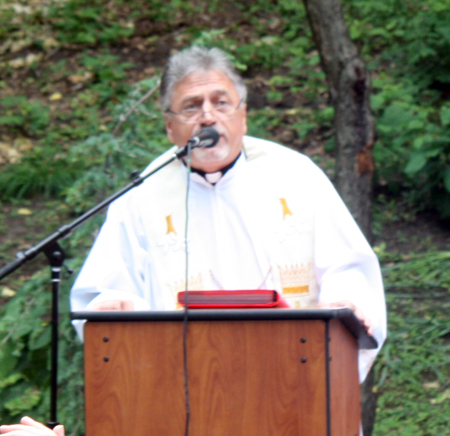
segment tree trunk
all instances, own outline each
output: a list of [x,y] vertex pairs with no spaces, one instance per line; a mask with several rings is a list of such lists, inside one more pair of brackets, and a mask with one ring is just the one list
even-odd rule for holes
[[371,198],[372,178],[374,167],[372,152],[375,136],[374,123],[370,108],[370,87],[369,78],[366,68],[348,34],[341,7],[340,0],[303,0],[306,8],[313,33],[321,58],[322,65],[327,77],[331,99],[335,112],[336,149],[337,153],[335,184],[337,189],[368,240],[372,240],[371,227]]
[[[374,121],[370,109],[370,87],[369,76],[364,64],[349,36],[343,15],[340,0],[303,0],[328,82],[331,99],[335,112],[336,152],[336,175],[334,181],[337,189],[356,221],[370,243],[372,239],[371,224],[371,195],[374,166],[372,153],[375,137]],[[371,436],[375,417],[376,399],[373,390],[373,369],[361,388],[363,429],[365,436]]]

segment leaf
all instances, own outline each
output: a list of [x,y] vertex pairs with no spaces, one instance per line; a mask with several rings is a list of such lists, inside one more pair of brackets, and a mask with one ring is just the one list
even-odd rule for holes
[[407,109],[398,103],[395,102],[388,106],[385,110],[379,122],[391,127],[395,130],[402,130],[405,125],[413,120],[413,115],[412,111]]
[[438,381],[435,381],[431,382],[427,382],[422,384],[423,388],[428,390],[429,389],[439,389],[440,387],[440,383]]
[[29,410],[40,402],[42,395],[40,391],[33,387],[29,387],[31,388],[26,389],[22,394],[4,403],[4,407],[10,411],[14,414],[19,414],[24,411]]
[[33,325],[26,322],[24,322],[17,326],[17,327],[14,332],[13,337],[15,339],[17,339],[29,333],[33,330]]
[[46,346],[50,343],[51,339],[51,330],[50,328],[46,328],[39,336],[35,337],[34,336],[34,335],[31,336],[29,342],[29,346],[30,350],[36,350],[42,348]]
[[0,390],[5,388],[11,385],[13,385],[24,378],[25,377],[21,374],[19,373],[16,373],[12,374],[7,377],[0,380]]
[[445,401],[446,400],[450,400],[450,389],[447,389],[440,395],[436,398],[431,400],[430,401],[431,404],[439,404]]
[[446,106],[445,106],[441,108],[440,114],[441,122],[443,126],[447,126],[450,125],[450,107]]
[[414,118],[409,123],[407,127],[408,130],[421,130],[425,127],[426,123],[426,121],[422,119]]
[[450,192],[450,167],[447,167],[444,171],[443,180],[444,186],[447,192]]
[[18,215],[25,215],[23,216],[32,215],[33,213],[33,211],[29,209],[25,208],[20,208],[17,212]]
[[411,158],[404,170],[406,174],[411,175],[415,174],[423,168],[427,162],[427,158],[425,154],[417,152],[412,154]]
[[63,98],[63,96],[60,92],[56,92],[51,95],[50,94],[49,100],[51,101],[55,101],[59,100]]
[[1,291],[0,296],[4,298],[8,298],[12,297],[16,295],[16,291],[12,290],[12,289],[7,287],[3,287]]
[[9,376],[14,368],[17,362],[17,357],[13,356],[14,347],[11,341],[9,341],[5,344],[2,344],[0,351],[0,380],[1,380]]
[[21,116],[15,115],[8,115],[0,117],[0,125],[13,126],[19,126],[23,125],[23,119]]

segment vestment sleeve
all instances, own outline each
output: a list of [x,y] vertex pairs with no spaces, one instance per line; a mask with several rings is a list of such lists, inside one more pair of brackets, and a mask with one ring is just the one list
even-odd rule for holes
[[[150,305],[145,299],[146,291],[149,287],[148,280],[148,259],[144,245],[139,237],[138,222],[132,218],[133,214],[125,214],[124,211],[129,211],[130,206],[125,198],[120,198],[113,203],[108,210],[107,217],[89,254],[75,282],[71,292],[71,311],[89,310],[92,305],[105,300],[133,300],[135,310],[150,310]],[[82,335],[82,323],[75,321],[74,325],[81,338]]]
[[313,177],[315,190],[314,200],[315,208],[315,253],[314,261],[319,289],[319,301],[329,303],[344,300],[348,300],[361,310],[366,317],[368,317],[374,328],[374,336],[379,345],[377,350],[361,350],[359,362],[360,381],[364,380],[372,364],[386,337],[386,308],[384,292],[379,262],[374,252],[331,183],[318,167]]

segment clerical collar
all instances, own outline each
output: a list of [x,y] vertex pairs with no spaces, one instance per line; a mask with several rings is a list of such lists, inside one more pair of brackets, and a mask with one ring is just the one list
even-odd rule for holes
[[218,171],[210,173],[205,172],[201,170],[191,167],[191,171],[196,173],[200,175],[202,177],[208,182],[213,185],[215,185],[226,173],[229,170],[233,167],[239,158],[241,154],[239,154],[234,161],[224,167]]

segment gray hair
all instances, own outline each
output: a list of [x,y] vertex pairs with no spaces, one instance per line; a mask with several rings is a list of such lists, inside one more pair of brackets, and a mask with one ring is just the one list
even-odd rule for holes
[[193,46],[171,56],[168,61],[162,76],[160,88],[162,111],[167,112],[170,108],[174,89],[177,84],[187,76],[196,71],[219,71],[225,73],[234,85],[241,101],[245,101],[247,96],[247,90],[244,81],[235,69],[230,60],[224,52],[217,48],[213,48],[209,49],[204,47]]

